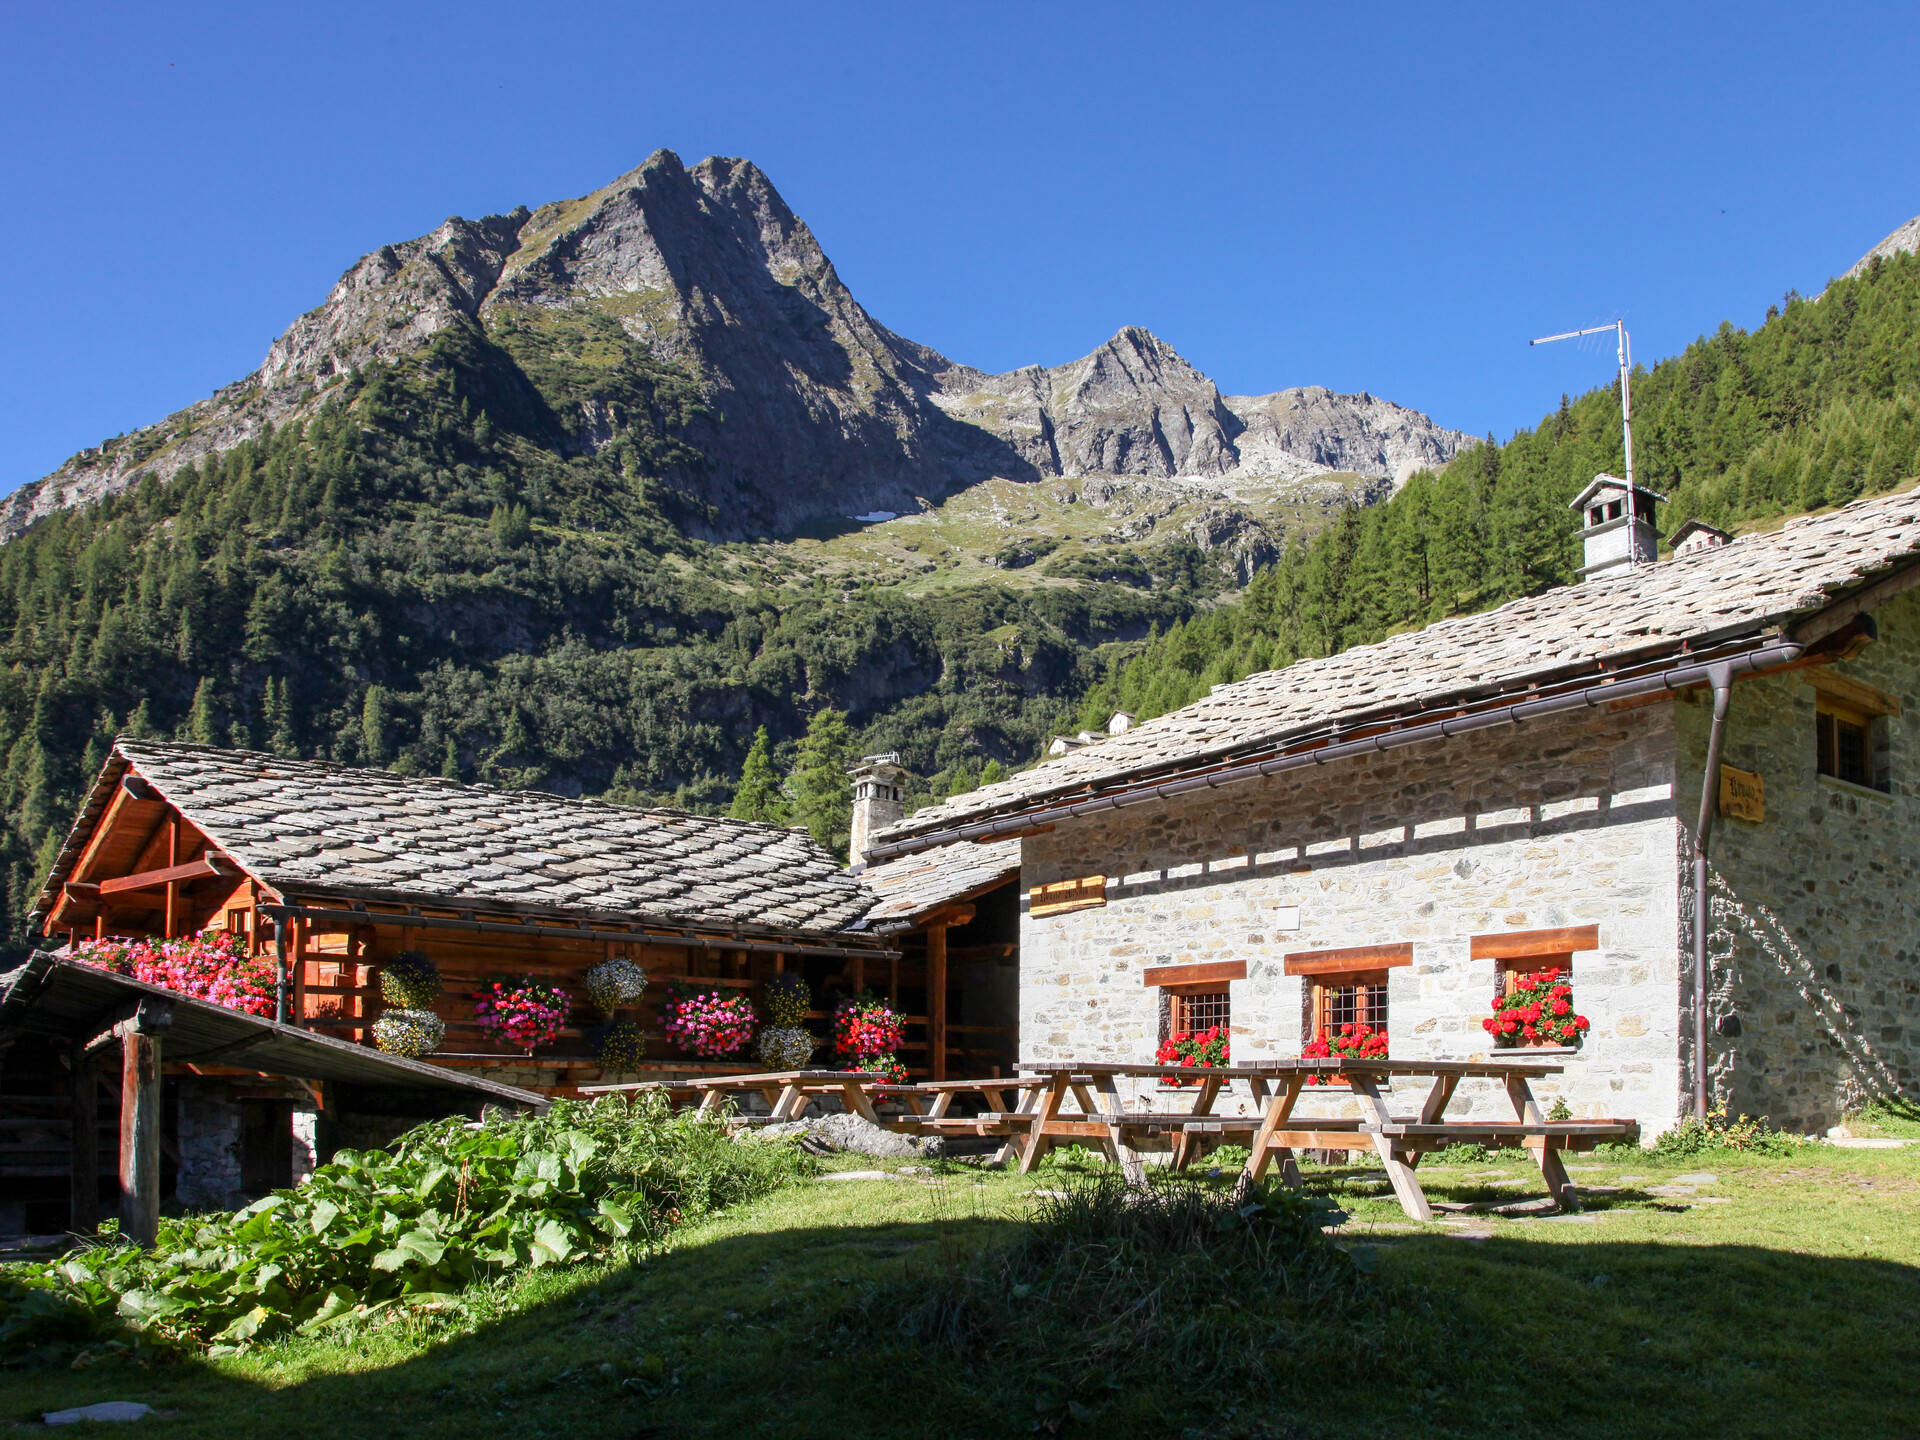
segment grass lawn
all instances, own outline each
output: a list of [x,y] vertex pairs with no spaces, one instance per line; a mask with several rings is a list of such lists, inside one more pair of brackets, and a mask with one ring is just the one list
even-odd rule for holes
[[[174,1437],[607,1437],[986,1437],[1049,1433],[1119,1437],[1683,1436],[1902,1436],[1920,1432],[1920,1151],[1819,1148],[1777,1161],[1722,1152],[1681,1162],[1642,1156],[1576,1166],[1576,1182],[1617,1192],[1594,1196],[1582,1218],[1499,1218],[1475,1212],[1424,1228],[1406,1223],[1378,1170],[1308,1169],[1308,1189],[1336,1197],[1352,1216],[1340,1233],[1371,1265],[1380,1318],[1296,1352],[1279,1336],[1263,1384],[1215,1394],[1169,1366],[1068,1380],[1086,1400],[1069,1411],[1050,1399],[1044,1361],[976,1370],[938,1346],[859,1320],[875,1288],[892,1293],[1019,1232],[1031,1191],[1072,1184],[1076,1160],[1022,1178],[964,1168],[877,1181],[805,1182],[682,1233],[673,1251],[641,1265],[532,1273],[477,1297],[469,1319],[395,1321],[342,1339],[285,1341],[229,1360],[4,1373],[0,1418],[108,1399],[140,1399],[173,1414],[139,1428]],[[1494,1162],[1421,1171],[1435,1201],[1497,1202],[1540,1194],[1528,1165]]]

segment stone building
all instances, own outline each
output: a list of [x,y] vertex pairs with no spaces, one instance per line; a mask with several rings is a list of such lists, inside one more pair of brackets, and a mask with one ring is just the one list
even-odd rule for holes
[[[1872,1095],[1920,1096],[1914,1065],[1920,1038],[1920,717],[1908,712],[1920,694],[1920,497],[1908,491],[1654,563],[1608,564],[1586,582],[1218,688],[1209,697],[912,816],[879,833],[866,859],[883,866],[933,846],[1021,840],[1020,1056],[1141,1062],[1168,1032],[1225,1021],[1236,1059],[1293,1056],[1318,1029],[1356,1019],[1383,1025],[1397,1058],[1467,1058],[1494,1048],[1481,1023],[1511,973],[1565,966],[1589,1031],[1545,1091],[1581,1117],[1635,1117],[1650,1137],[1704,1105],[1769,1116],[1783,1127],[1818,1131]],[[1464,1089],[1475,1113],[1504,1115],[1505,1096]],[[1710,903],[1694,924],[1700,874]]]

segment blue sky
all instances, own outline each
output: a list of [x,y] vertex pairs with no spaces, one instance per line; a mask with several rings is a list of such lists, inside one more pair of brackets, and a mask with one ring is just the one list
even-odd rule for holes
[[814,230],[857,297],[895,330],[986,370],[1074,359],[1129,322],[1152,328],[1232,394],[1314,383],[1384,395],[1476,433],[1506,434],[1609,375],[1608,341],[1529,350],[1529,336],[1626,316],[1640,359],[1668,355],[1724,319],[1752,326],[1789,286],[1811,293],[1920,207],[1919,9],[1890,6],[1488,6],[701,4],[64,5],[7,3],[0,55],[0,186],[14,274],[0,359],[0,492],[43,474],[77,449],[157,419],[253,369],[276,334],[362,253],[440,222],[589,192],[665,145],[690,162],[714,152],[755,159]]

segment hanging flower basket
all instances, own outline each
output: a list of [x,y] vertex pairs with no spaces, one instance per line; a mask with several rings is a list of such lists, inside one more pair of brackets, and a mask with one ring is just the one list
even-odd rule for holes
[[795,1025],[772,1025],[761,1031],[756,1049],[759,1059],[772,1071],[798,1070],[805,1068],[818,1047],[818,1041],[802,1027]]
[[265,958],[247,955],[243,938],[225,931],[211,931],[195,936],[164,940],[129,940],[111,939],[82,941],[69,952],[73,958],[134,979],[257,1016],[271,1017],[275,1009],[275,983],[272,963]]
[[696,1055],[715,1058],[734,1054],[747,1047],[757,1025],[751,1004],[743,994],[675,988],[660,1009],[662,1028],[678,1045]]
[[804,978],[797,974],[783,972],[769,977],[762,985],[763,1003],[770,1024],[779,1027],[797,1027],[802,1025],[811,1006],[811,990]]
[[442,983],[434,963],[424,951],[408,950],[398,954],[382,966],[379,983],[382,996],[388,1006],[404,1010],[425,1011],[442,991]]
[[539,982],[529,975],[499,979],[474,993],[474,1017],[484,1035],[531,1051],[556,1039],[570,1012],[571,998],[562,990]]
[[584,986],[587,999],[597,1009],[609,1015],[619,1007],[633,1004],[641,998],[647,983],[647,976],[643,968],[632,960],[621,958],[610,958],[592,967],[587,973]]
[[1567,972],[1555,966],[1546,970],[1515,975],[1513,991],[1494,1000],[1493,1014],[1482,1020],[1483,1027],[1493,1038],[1498,1048],[1553,1046],[1579,1047],[1590,1025],[1587,1018],[1574,1012]]
[[[1202,1031],[1176,1033],[1163,1042],[1156,1053],[1156,1063],[1201,1069],[1229,1064],[1230,1044],[1227,1026],[1214,1025]],[[1175,1085],[1201,1085],[1203,1080],[1197,1077],[1191,1079],[1181,1078],[1162,1082]]]
[[384,1052],[410,1058],[420,1058],[438,1049],[445,1037],[445,1022],[434,1013],[425,1010],[400,1008],[386,1010],[374,1023],[372,1029],[377,1048]]
[[[1332,1030],[1323,1029],[1318,1037],[1302,1048],[1302,1058],[1386,1058],[1389,1053],[1389,1036],[1387,1031],[1359,1022],[1351,1022]],[[1314,1075],[1307,1080],[1310,1085],[1345,1084],[1344,1079],[1332,1076]]]
[[594,1052],[604,1070],[629,1072],[637,1070],[645,1054],[645,1038],[638,1026],[632,1020],[623,1018],[601,1028],[594,1036]]

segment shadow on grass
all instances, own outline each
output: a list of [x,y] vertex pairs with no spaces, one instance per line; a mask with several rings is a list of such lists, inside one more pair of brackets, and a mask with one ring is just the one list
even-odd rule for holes
[[1037,1410],[1045,1355],[984,1368],[936,1345],[860,1325],[858,1301],[878,1287],[910,1286],[1021,1229],[1015,1221],[968,1219],[793,1229],[716,1237],[639,1266],[552,1275],[520,1292],[529,1302],[474,1329],[436,1340],[415,1322],[367,1330],[347,1343],[294,1341],[221,1368],[198,1362],[145,1371],[111,1362],[88,1371],[17,1373],[4,1382],[5,1415],[108,1399],[137,1399],[177,1413],[161,1432],[174,1437],[563,1436],[576,1440],[741,1436],[834,1440],[844,1437],[993,1437],[1048,1433],[1118,1437],[1234,1436],[1307,1437],[1544,1434],[1577,1437],[1896,1435],[1913,1431],[1907,1397],[1920,1392],[1920,1269],[1740,1246],[1452,1240],[1422,1233],[1376,1247],[1387,1318],[1354,1341],[1344,1360],[1296,1362],[1288,1334],[1274,1334],[1262,1374],[1224,1391],[1202,1391],[1154,1366],[1108,1378],[1100,1399],[1075,1415]]

